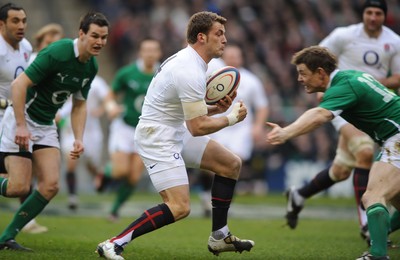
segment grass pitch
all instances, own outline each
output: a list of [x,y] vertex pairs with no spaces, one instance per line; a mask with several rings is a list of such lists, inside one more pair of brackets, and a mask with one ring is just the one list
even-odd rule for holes
[[[234,203],[238,205],[250,205],[253,212],[251,218],[246,218],[245,212],[241,214],[235,214],[234,205],[229,222],[229,226],[233,234],[241,238],[253,239],[257,245],[250,252],[236,253],[222,253],[217,257],[207,251],[207,240],[210,233],[211,221],[198,214],[194,214],[185,219],[139,238],[129,244],[125,249],[123,256],[128,259],[271,259],[354,259],[367,249],[365,242],[360,239],[356,216],[348,218],[342,217],[335,219],[313,216],[314,212],[323,211],[335,212],[340,211],[347,211],[354,212],[352,199],[333,199],[319,198],[310,200],[305,208],[304,213],[296,230],[292,230],[285,226],[285,219],[266,213],[263,209],[269,206],[283,216],[285,208],[285,199],[280,195],[269,195],[265,197],[237,196]],[[65,197],[59,195],[38,218],[38,222],[49,227],[49,233],[34,235],[22,233],[18,235],[17,241],[23,245],[34,249],[34,253],[26,253],[6,251],[0,251],[0,259],[98,259],[94,252],[98,243],[122,231],[138,214],[131,217],[125,216],[131,213],[126,211],[118,223],[109,223],[106,219],[106,215],[100,206],[111,201],[111,196],[104,195],[100,196],[94,195],[81,198],[81,208],[90,208],[82,214],[78,212],[74,214],[61,210],[65,208]],[[13,210],[19,205],[15,200],[3,199],[0,202],[0,228],[4,229],[11,219]],[[124,208],[143,207],[142,203],[138,206],[134,201],[141,201],[150,207],[161,201],[155,194],[137,194]],[[389,250],[390,259],[400,259],[400,249]],[[396,243],[400,242],[400,232],[391,235],[391,239]],[[198,204],[197,196],[193,196],[193,207]],[[244,209],[239,207],[236,212]],[[93,214],[85,214],[89,211]]]

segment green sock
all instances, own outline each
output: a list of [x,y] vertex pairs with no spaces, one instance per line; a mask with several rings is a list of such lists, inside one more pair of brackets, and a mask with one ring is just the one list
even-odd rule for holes
[[371,244],[370,253],[374,256],[387,256],[387,240],[388,232],[390,225],[389,213],[387,209],[384,205],[380,203],[376,203],[369,207],[368,206],[367,212],[368,226],[371,238]]
[[111,162],[109,162],[105,165],[104,170],[104,176],[111,178],[112,178],[112,166]]
[[14,239],[22,228],[31,220],[37,216],[45,207],[49,201],[44,198],[36,189],[25,201],[20,207],[14,216],[12,221],[3,232],[0,237],[0,242],[4,242],[10,239]]
[[116,215],[118,215],[118,212],[124,202],[126,202],[130,196],[134,191],[135,190],[135,186],[133,186],[126,180],[124,180],[117,192],[117,196],[115,201],[114,202],[112,207],[111,214]]
[[391,233],[399,229],[400,229],[400,212],[397,210],[395,210],[390,219],[390,233]]
[[8,179],[6,178],[0,177],[0,195],[4,195],[2,196],[7,197],[6,195],[8,183]]

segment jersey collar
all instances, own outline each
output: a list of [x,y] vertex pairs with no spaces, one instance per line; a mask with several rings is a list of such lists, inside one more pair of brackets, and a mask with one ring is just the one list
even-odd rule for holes
[[327,89],[331,86],[331,83],[333,79],[339,71],[339,69],[337,69],[333,71],[330,75],[330,80],[328,84]]
[[78,38],[77,38],[73,40],[73,45],[75,57],[77,58],[79,57],[78,42]]

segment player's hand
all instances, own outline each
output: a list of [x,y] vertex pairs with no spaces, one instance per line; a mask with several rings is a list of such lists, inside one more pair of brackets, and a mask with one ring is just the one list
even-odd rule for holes
[[278,125],[274,123],[268,122],[266,122],[266,125],[273,129],[269,130],[271,131],[268,131],[266,141],[271,144],[273,145],[277,145],[282,144],[286,142],[288,138],[287,139],[286,133],[283,128],[282,128]]
[[29,143],[32,138],[31,134],[26,125],[22,125],[24,126],[17,126],[16,129],[15,139],[14,141],[20,148],[21,149],[27,151],[29,150]]
[[70,151],[70,155],[71,159],[79,159],[81,154],[83,154],[84,150],[84,146],[82,141],[80,140],[75,140],[73,145],[73,149],[74,150]]
[[217,108],[217,113],[222,113],[227,111],[232,104],[233,100],[229,95],[226,95],[223,99],[219,100],[215,105]]
[[243,102],[244,101],[239,101],[240,105],[240,107],[238,115],[238,122],[240,122],[244,120],[246,118],[247,114],[247,108]]

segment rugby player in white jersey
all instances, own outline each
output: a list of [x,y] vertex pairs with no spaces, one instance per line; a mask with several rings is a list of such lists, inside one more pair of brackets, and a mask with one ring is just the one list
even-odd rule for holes
[[195,167],[216,172],[212,189],[212,231],[208,241],[208,250],[217,255],[221,252],[250,250],[254,245],[253,241],[239,239],[230,233],[227,221],[228,211],[234,192],[235,185],[238,178],[241,166],[240,158],[215,141],[211,140],[206,135],[240,122],[246,117],[247,109],[242,102],[235,103],[232,112],[226,116],[216,117],[210,115],[225,112],[232,103],[232,99],[228,95],[215,106],[207,106],[204,100],[206,88],[206,73],[208,61],[222,55],[227,41],[225,35],[225,27],[226,19],[211,12],[198,12],[191,17],[187,29],[187,36],[188,46],[169,58],[162,64],[152,80],[145,98],[141,117],[135,133],[135,144],[149,174],[154,186],[163,199],[163,203],[147,210],[119,234],[99,244],[97,248],[99,255],[109,259],[124,259],[121,255],[124,247],[130,242],[140,236],[184,218],[190,214],[190,205],[189,186],[186,167]]
[[[385,0],[367,0],[363,6],[363,22],[345,27],[338,27],[319,44],[327,48],[338,57],[338,67],[343,70],[354,69],[366,72],[372,75],[388,88],[395,89],[400,88],[400,37],[387,27],[383,25],[385,20],[387,9]],[[373,162],[374,146],[372,139],[367,135],[350,124],[340,117],[336,117],[332,122],[339,134],[338,146],[333,164],[316,175],[310,183],[298,189],[292,186],[288,193],[288,207],[286,216],[288,224],[291,228],[296,228],[299,213],[303,207],[305,200],[323,190],[327,189],[336,183],[347,179],[353,171],[353,184],[358,209],[361,232],[361,236],[369,243],[369,235],[365,210],[361,202],[361,197],[366,189],[369,172]],[[398,212],[393,216],[398,219]],[[400,224],[396,224],[399,229]]]
[[[28,40],[24,38],[27,25],[27,17],[23,8],[14,4],[9,3],[4,5],[0,9],[0,22],[1,26],[0,43],[0,123],[4,114],[4,110],[10,103],[10,90],[11,82],[22,72],[27,68],[32,52],[32,47]],[[42,233],[48,231],[47,227],[38,224],[34,218],[22,230],[23,232],[36,234],[37,233]],[[23,203],[29,193],[19,198],[21,203]],[[4,167],[0,167],[0,172],[5,172]]]
[[[91,85],[87,100],[87,115],[85,127],[85,132],[83,140],[85,151],[81,159],[83,159],[86,168],[93,178],[93,179],[101,173],[104,137],[100,119],[104,111],[103,105],[106,97],[109,91],[109,87],[106,81],[101,77],[96,75]],[[69,151],[71,150],[74,139],[73,128],[72,130],[70,117],[72,106],[72,98],[69,98],[68,100],[60,110],[58,115],[63,122],[60,131],[60,140],[61,150],[64,156],[66,165],[66,171],[65,178],[67,186],[68,198],[68,207],[72,210],[76,210],[78,206],[77,183],[77,179],[76,172],[78,165],[82,160],[78,161],[73,159],[69,156]]]

